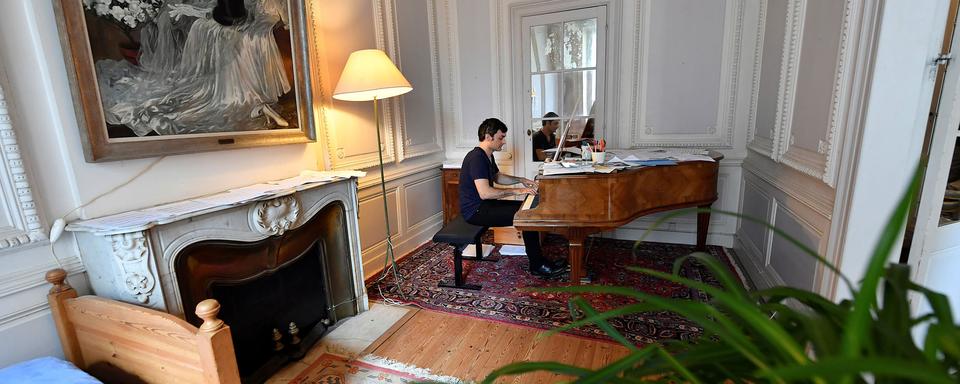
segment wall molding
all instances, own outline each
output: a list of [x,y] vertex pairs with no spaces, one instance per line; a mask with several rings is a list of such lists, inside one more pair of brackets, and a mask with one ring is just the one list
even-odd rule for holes
[[784,141],[789,141],[795,103],[796,85],[802,40],[802,31],[807,0],[789,0],[787,7],[787,18],[785,28],[783,50],[782,54],[777,107],[774,130],[771,136],[772,141],[772,150],[771,157],[775,162],[780,162],[783,154],[788,146]]
[[0,331],[5,329],[22,321],[27,321],[39,316],[47,313],[49,309],[49,304],[45,301],[24,307],[20,307],[16,311],[0,316]]
[[649,76],[648,67],[652,10],[650,0],[645,0],[638,3],[636,13],[634,69],[634,84],[632,129],[629,135],[630,141],[624,146],[635,147],[684,146],[695,147],[705,147],[733,149],[737,110],[740,102],[738,95],[743,28],[743,20],[746,6],[744,0],[729,0],[724,2],[723,32],[721,62],[720,84],[718,88],[718,102],[715,119],[712,126],[706,128],[707,133],[697,134],[659,134],[646,122],[647,100],[646,84]]
[[[757,115],[759,99],[763,44],[766,28],[767,6],[768,1],[760,1],[758,9],[758,22],[756,31],[754,53],[753,70],[747,128],[746,140],[748,149],[752,149],[753,143],[756,139],[757,121]],[[769,147],[759,147],[756,151],[760,152]],[[765,155],[769,156],[769,152]]]
[[[833,190],[824,184],[811,185],[805,182],[808,178],[802,177],[794,177],[784,173],[784,168],[766,157],[755,160],[751,158],[743,163],[743,170],[784,193],[806,206],[827,220],[831,219],[833,212],[834,195]],[[791,168],[787,168],[791,172],[798,172]],[[794,174],[800,176],[800,173]]]
[[21,153],[13,123],[12,114],[12,108],[5,92],[6,78],[2,67],[0,67],[0,143],[2,147],[0,153],[0,209],[8,219],[7,223],[0,223],[0,252],[9,252],[47,243],[48,236],[45,221],[40,217],[34,193],[27,172],[27,168]]
[[[445,7],[449,5],[448,1],[439,2],[435,0],[425,0],[427,4],[428,24],[428,40],[430,52],[431,85],[434,97],[432,101],[435,110],[433,132],[433,141],[424,143],[413,144],[407,133],[410,127],[404,122],[398,131],[397,162],[407,159],[436,153],[443,152],[443,124],[442,103],[440,79],[442,75],[440,71],[440,54],[439,39],[437,33],[440,29],[437,7]],[[402,62],[402,51],[398,53]]]
[[76,256],[73,256],[61,259],[59,263],[55,260],[51,260],[28,268],[18,270],[0,275],[0,299],[30,289],[47,284],[43,277],[47,271],[57,268],[61,268],[67,271],[68,275],[73,275],[84,272],[85,268],[80,258]]
[[743,256],[738,259],[742,262],[740,266],[743,270],[755,284],[757,289],[763,289],[786,284],[775,270],[758,262],[758,257],[764,257],[756,252],[756,248],[744,245],[742,238],[738,236],[735,241],[734,251]]
[[848,109],[847,105],[849,101],[847,85],[851,73],[848,63],[849,52],[852,48],[850,36],[852,26],[850,21],[855,9],[853,0],[845,0],[844,5],[844,12],[841,27],[841,36],[838,49],[831,98],[829,129],[825,139],[826,146],[822,152],[812,151],[804,148],[792,146],[791,136],[791,126],[787,125],[782,133],[784,146],[780,156],[783,163],[803,173],[822,181],[831,187],[836,187],[836,160],[839,148],[835,143],[839,134],[841,121],[845,118],[841,115]]
[[[379,101],[380,116],[376,117],[381,119],[381,142],[379,143],[383,158],[384,165],[397,161],[397,143],[398,131],[403,129],[403,108],[402,97],[394,97],[389,99]],[[396,33],[395,0],[372,0],[373,19],[376,48],[383,50],[394,63],[399,63],[398,42]],[[365,169],[379,166],[380,162],[378,150],[355,155],[345,155],[343,150],[344,146],[351,143],[338,141],[336,131],[342,127],[335,127],[330,124],[325,124],[325,130],[327,142],[327,159],[332,169]],[[323,20],[319,15],[311,14],[311,20]],[[322,55],[317,61],[325,62],[327,58]],[[355,127],[346,127],[347,130]]]

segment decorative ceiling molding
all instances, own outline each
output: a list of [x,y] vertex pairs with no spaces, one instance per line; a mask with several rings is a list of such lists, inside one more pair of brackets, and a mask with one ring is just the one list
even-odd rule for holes
[[0,205],[0,210],[7,219],[5,223],[0,220],[0,252],[10,251],[47,243],[48,236],[45,222],[40,217],[36,201],[27,172],[27,168],[21,154],[13,124],[12,113],[5,92],[6,78],[0,66],[0,142],[2,146],[0,150]]

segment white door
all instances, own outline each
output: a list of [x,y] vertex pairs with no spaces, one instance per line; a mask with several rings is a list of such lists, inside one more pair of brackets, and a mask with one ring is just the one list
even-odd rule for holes
[[[914,233],[908,260],[914,274],[913,280],[934,290],[948,295],[952,301],[954,316],[960,316],[960,285],[957,281],[957,273],[960,269],[960,155],[957,143],[960,136],[960,63],[954,62],[947,65],[940,98],[938,115],[930,141],[928,165],[924,177]],[[949,50],[955,53],[960,52],[960,40],[954,31],[953,40]],[[930,311],[925,300],[914,300],[921,307],[913,308],[923,313]]]
[[589,119],[596,131],[594,135],[600,135],[602,110],[601,99],[603,89],[606,27],[605,5],[587,8],[522,17],[521,22],[521,69],[522,87],[516,100],[523,100],[523,105],[514,121],[522,122],[514,136],[522,166],[521,174],[531,179],[536,175],[540,163],[535,161],[532,146],[532,137],[543,125],[544,115],[551,111],[560,117],[546,119],[560,121],[560,127],[555,134],[558,139],[566,126],[569,130],[566,136],[570,138],[579,138]]

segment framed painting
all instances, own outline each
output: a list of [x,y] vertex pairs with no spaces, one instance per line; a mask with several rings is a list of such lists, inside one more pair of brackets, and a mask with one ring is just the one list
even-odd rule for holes
[[53,0],[86,160],[96,162],[266,145],[301,143],[315,141],[314,112],[309,64],[305,0]]

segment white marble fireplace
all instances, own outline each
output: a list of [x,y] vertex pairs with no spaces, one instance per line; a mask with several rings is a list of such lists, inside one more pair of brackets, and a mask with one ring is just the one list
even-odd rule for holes
[[[357,177],[337,177],[332,181],[302,185],[279,182],[277,190],[270,196],[246,199],[250,194],[234,193],[241,200],[195,211],[207,197],[117,214],[110,217],[71,223],[66,230],[76,232],[82,258],[95,294],[160,310],[181,316],[192,311],[185,309],[178,282],[183,276],[177,276],[177,259],[184,249],[199,243],[213,240],[240,243],[251,243],[281,237],[307,223],[320,211],[338,205],[337,220],[346,239],[341,246],[343,254],[335,255],[345,261],[328,263],[336,268],[330,270],[327,285],[332,292],[328,310],[339,318],[363,312],[369,307],[364,287],[357,218]],[[229,199],[231,194],[226,193],[212,197],[216,199]]]

